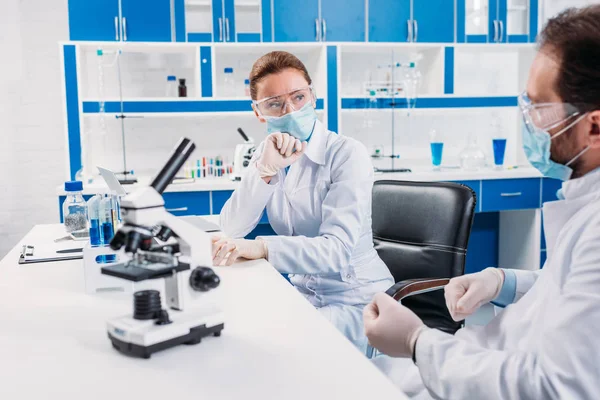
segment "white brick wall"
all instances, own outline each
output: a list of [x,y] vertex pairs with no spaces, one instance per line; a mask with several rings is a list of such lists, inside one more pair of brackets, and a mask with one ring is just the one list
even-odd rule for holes
[[55,186],[65,179],[65,163],[66,155],[61,88],[59,55],[57,41],[68,40],[68,23],[67,0],[3,0],[0,16],[0,48],[3,56],[0,67],[0,188],[0,258],[36,224],[57,222],[58,217]]

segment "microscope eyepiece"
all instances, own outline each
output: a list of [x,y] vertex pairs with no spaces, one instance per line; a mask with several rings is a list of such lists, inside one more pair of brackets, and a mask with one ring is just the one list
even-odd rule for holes
[[159,194],[162,194],[166,188],[171,182],[177,173],[195,149],[195,145],[189,138],[182,138],[164,166],[152,182],[151,185]]

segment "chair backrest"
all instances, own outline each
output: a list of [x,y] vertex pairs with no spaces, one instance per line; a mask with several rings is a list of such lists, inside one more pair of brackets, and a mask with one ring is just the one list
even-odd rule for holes
[[[372,215],[375,248],[397,282],[408,279],[423,278],[450,278],[464,274],[464,270],[467,246],[473,220],[476,202],[475,193],[468,187],[454,183],[390,181],[376,181],[373,188]],[[401,302],[416,313],[429,326],[453,333],[461,327],[462,323],[453,321],[446,307],[443,292],[440,290],[407,298]]]

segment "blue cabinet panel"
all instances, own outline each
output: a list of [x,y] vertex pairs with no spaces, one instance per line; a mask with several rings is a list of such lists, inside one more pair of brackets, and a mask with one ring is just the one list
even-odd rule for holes
[[557,192],[562,186],[562,181],[557,179],[547,178],[542,178],[542,203],[550,201],[554,201],[558,200],[557,196]]
[[317,36],[317,21],[319,17],[319,4],[318,0],[308,0],[301,3],[287,0],[274,0],[273,4],[274,22],[274,41],[279,42],[313,42],[318,41]]
[[408,39],[408,25],[410,18],[410,0],[397,0],[393,1],[385,0],[369,0],[368,4],[369,10],[368,16],[369,42],[406,42]]
[[508,42],[507,25],[507,0],[496,0],[497,4],[497,8],[498,12],[497,17],[499,25],[498,40],[499,42],[504,43]]
[[123,29],[123,39],[130,41],[171,42],[171,14],[170,0],[122,0],[122,16],[124,20]]
[[323,31],[322,36],[322,40],[327,41],[365,41],[365,5],[364,0],[326,0],[321,2],[321,17],[323,21],[322,27]]
[[222,0],[212,0],[213,25],[213,37],[214,42],[220,42],[224,41],[225,35],[225,29],[223,17],[224,13],[223,12],[223,5]]
[[477,205],[476,203],[476,212],[482,211],[481,210],[481,190],[480,192],[481,185],[481,181],[477,180],[471,180],[469,181],[455,181],[453,182],[457,183],[470,187],[475,193]]
[[178,216],[189,215],[210,215],[210,192],[170,192],[168,193],[164,193],[163,196],[165,203],[165,208],[174,215]]
[[496,42],[497,37],[499,29],[498,25],[498,0],[489,0],[489,7],[488,30],[488,42],[492,43]]
[[228,42],[236,42],[236,30],[235,15],[234,0],[224,0],[225,6],[225,10],[224,14],[225,20],[225,40]]
[[415,22],[413,38],[415,42],[444,43],[450,43],[454,42],[455,36],[455,30],[454,26],[455,20],[454,2],[446,0],[413,0],[413,18]]
[[480,213],[475,214],[467,251],[465,273],[471,273],[480,271],[491,266],[497,266],[498,262],[499,226],[499,213]]
[[221,210],[226,202],[231,196],[233,192],[234,191],[213,191],[212,194],[212,214],[216,215],[220,214]]
[[118,40],[117,29],[115,26],[115,20],[119,15],[119,7],[118,0],[69,0],[68,5],[70,40],[110,41]]
[[529,179],[514,179],[492,180],[484,180],[482,184],[482,211],[493,211],[510,210],[540,208],[540,189],[541,179],[537,178],[531,178]]

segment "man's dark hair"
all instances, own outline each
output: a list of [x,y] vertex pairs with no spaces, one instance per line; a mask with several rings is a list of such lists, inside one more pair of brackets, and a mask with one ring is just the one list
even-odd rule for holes
[[584,111],[600,110],[600,5],[595,5],[582,8],[570,8],[549,20],[539,36],[539,46],[542,51],[548,51],[550,55],[557,57],[560,67],[556,89],[563,101],[577,105]]

